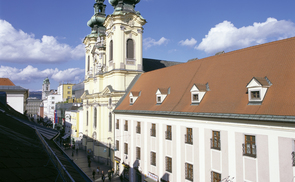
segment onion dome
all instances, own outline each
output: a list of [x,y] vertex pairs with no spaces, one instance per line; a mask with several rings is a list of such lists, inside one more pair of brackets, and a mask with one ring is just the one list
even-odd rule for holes
[[45,79],[44,78],[43,84],[50,84],[48,77]]
[[103,25],[104,22],[106,17],[105,11],[106,5],[104,3],[105,0],[96,0],[96,2],[93,7],[94,7],[94,14],[91,18],[87,23],[88,26],[91,27],[92,31],[90,35],[87,36],[93,37],[97,37],[97,36],[105,33],[105,27]]
[[140,0],[109,0],[109,3],[114,7],[115,11],[122,11],[133,12],[135,11],[134,8],[136,4],[140,2]]

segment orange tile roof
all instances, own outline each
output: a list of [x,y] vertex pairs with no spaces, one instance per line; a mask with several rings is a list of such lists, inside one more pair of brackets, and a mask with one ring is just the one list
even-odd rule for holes
[[13,82],[8,78],[0,78],[0,85],[5,86],[15,86]]
[[[274,115],[286,115],[295,116],[295,99],[294,95],[295,91],[295,37],[291,38],[264,44],[243,49],[219,55],[193,61],[145,73],[142,74],[131,89],[135,91],[141,90],[141,95],[132,106],[129,103],[129,93],[116,109],[116,111],[124,110],[153,111],[183,112],[204,113],[222,113],[245,114]],[[266,76],[272,84],[269,88],[261,105],[248,105],[247,84],[254,78],[263,78]],[[206,93],[199,105],[191,105],[191,95],[190,90],[195,83],[209,83],[210,89]],[[160,106],[156,104],[156,92],[158,88],[170,88],[170,93]]]

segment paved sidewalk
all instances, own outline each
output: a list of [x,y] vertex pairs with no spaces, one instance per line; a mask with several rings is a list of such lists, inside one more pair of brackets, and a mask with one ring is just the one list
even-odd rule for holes
[[[107,171],[111,169],[111,167],[91,160],[91,167],[88,167],[88,162],[87,155],[86,151],[85,151],[81,149],[78,150],[78,153],[74,152],[74,157],[72,157],[72,149],[65,149],[65,151],[69,157],[73,159],[73,160],[86,175],[91,179],[94,181],[102,181],[101,176],[101,172],[104,171],[105,177],[106,177],[105,182],[109,182],[110,181],[108,178]],[[97,171],[96,170],[98,166],[100,168],[99,175],[95,174],[95,179],[93,180],[93,176],[92,174],[93,170]],[[120,180],[119,176],[116,175],[115,174],[111,180],[113,182],[120,182]]]

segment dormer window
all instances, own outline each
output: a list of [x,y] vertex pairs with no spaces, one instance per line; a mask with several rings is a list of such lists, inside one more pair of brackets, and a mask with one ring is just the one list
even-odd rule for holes
[[129,95],[130,101],[130,105],[133,105],[134,103],[140,95],[141,93],[142,92],[131,91]]
[[267,77],[261,78],[263,77],[253,77],[251,81],[249,82],[247,86],[248,90],[248,98],[249,102],[248,105],[260,105],[262,102],[265,96],[268,89],[272,84],[271,83]]
[[193,94],[192,95],[192,101],[194,102],[198,102],[199,100],[199,94],[195,93]]
[[205,94],[209,89],[208,83],[206,84],[194,84],[190,91],[191,93],[191,104],[194,105],[199,105],[199,104],[203,98]]
[[160,104],[164,101],[168,94],[170,94],[170,87],[168,88],[159,88],[156,93],[156,100],[157,104]]

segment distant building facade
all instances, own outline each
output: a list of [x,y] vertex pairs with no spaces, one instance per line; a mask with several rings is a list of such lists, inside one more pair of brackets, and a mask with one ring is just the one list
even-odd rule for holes
[[41,102],[42,102],[41,100],[35,97],[28,97],[27,99],[26,106],[27,114],[32,116],[35,115],[40,115],[40,110],[39,112]]
[[61,95],[62,95],[62,100],[64,101],[68,100],[72,98],[72,86],[73,88],[74,84],[67,83],[69,84],[61,84],[58,86],[57,93]]

